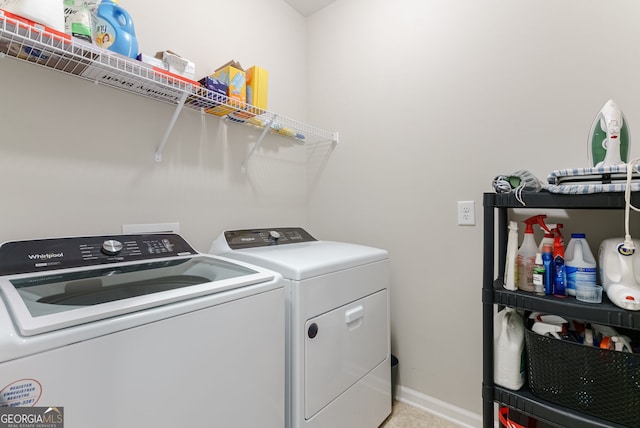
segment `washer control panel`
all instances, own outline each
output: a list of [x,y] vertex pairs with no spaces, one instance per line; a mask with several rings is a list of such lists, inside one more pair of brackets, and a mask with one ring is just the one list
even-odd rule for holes
[[138,261],[172,256],[193,255],[198,253],[181,236],[174,234],[145,234],[133,235],[123,235],[80,237],[7,242],[0,246],[0,274],[3,275],[106,264],[116,262]]
[[229,247],[234,250],[248,248],[278,245],[316,241],[316,239],[303,229],[298,227],[293,228],[276,228],[254,229],[227,231],[224,232],[225,239]]

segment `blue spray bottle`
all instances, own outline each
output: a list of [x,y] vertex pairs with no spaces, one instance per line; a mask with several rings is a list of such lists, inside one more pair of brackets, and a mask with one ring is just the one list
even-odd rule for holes
[[554,242],[553,264],[554,266],[554,289],[553,293],[555,297],[565,298],[567,295],[567,290],[566,286],[567,282],[566,277],[566,268],[564,258],[564,245],[560,236],[556,235]]
[[131,17],[126,10],[119,6],[117,0],[102,0],[97,9],[94,27],[94,42],[99,46],[132,58],[136,58],[138,54],[138,43],[135,34],[134,24]]
[[553,262],[553,249],[552,245],[544,244],[542,251],[542,255],[543,265],[545,269],[544,288],[545,286],[545,295],[552,295],[554,290],[553,285],[554,281],[555,273]]

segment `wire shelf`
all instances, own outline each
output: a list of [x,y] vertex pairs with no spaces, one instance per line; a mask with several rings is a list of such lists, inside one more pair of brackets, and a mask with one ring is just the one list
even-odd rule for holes
[[[316,143],[326,141],[338,142],[338,134],[315,127],[281,115],[230,99],[226,96],[212,91],[191,80],[139,61],[118,54],[11,14],[0,9],[0,57],[7,56],[72,75],[114,88],[177,106],[177,111],[158,150],[161,152],[175,120],[183,107],[198,110],[204,114],[211,115],[237,123],[292,138],[300,143]],[[156,159],[160,161],[160,155],[156,152]]]

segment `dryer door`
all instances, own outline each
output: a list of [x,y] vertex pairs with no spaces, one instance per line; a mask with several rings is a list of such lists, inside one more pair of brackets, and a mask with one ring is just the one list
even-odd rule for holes
[[306,321],[304,382],[305,394],[305,418],[309,419],[386,359],[389,352],[388,333],[389,324],[388,313],[388,293],[386,289]]

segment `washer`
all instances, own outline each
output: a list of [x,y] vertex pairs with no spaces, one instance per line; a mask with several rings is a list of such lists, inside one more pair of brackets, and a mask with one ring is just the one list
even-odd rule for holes
[[210,426],[283,428],[284,422],[284,289],[281,275],[258,266],[199,253],[177,234],[80,237],[9,242],[0,247],[0,406],[55,406],[64,410],[65,428],[81,428]]
[[346,243],[317,240],[300,227],[225,231],[213,243],[210,252],[264,267],[282,273],[285,283],[286,307],[286,402],[285,411],[288,428],[333,427],[377,428],[391,412],[389,297],[390,274],[388,253],[381,249]]

